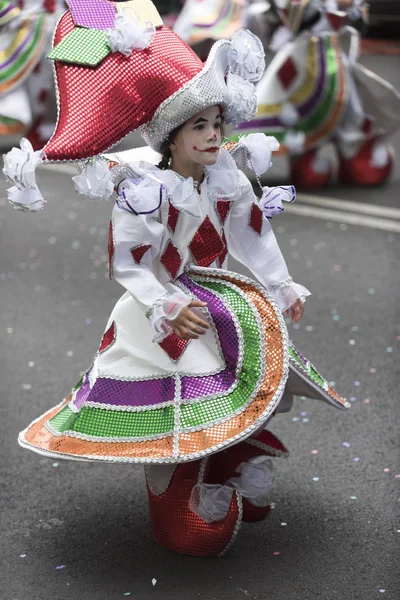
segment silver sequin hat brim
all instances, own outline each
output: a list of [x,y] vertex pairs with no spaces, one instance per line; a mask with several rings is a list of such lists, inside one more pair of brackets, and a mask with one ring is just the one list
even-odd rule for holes
[[171,96],[162,102],[151,120],[141,128],[141,134],[146,143],[156,152],[160,152],[162,143],[166,140],[171,132],[198,113],[212,106],[219,105],[224,109],[229,103],[230,97],[225,79],[228,69],[228,53],[231,42],[227,40],[220,40],[213,45],[202,70],[198,73]]

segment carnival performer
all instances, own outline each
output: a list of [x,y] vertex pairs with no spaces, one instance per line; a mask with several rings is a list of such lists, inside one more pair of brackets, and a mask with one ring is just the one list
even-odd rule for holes
[[[22,210],[39,210],[45,203],[35,180],[34,168],[38,162],[81,161],[80,174],[73,178],[77,191],[91,198],[114,198],[109,237],[110,275],[127,290],[113,309],[93,362],[68,397],[28,426],[19,436],[21,446],[51,458],[145,464],[152,532],[157,543],[177,552],[199,556],[219,556],[227,550],[243,521],[263,520],[269,512],[268,494],[273,480],[271,458],[287,455],[285,447],[265,426],[275,413],[290,410],[294,394],[306,395],[344,410],[350,406],[290,343],[282,312],[287,311],[292,321],[301,318],[308,290],[291,279],[270,224],[270,217],[282,211],[282,199],[294,200],[294,187],[264,188],[259,201],[241,168],[250,167],[257,176],[270,167],[271,151],[277,148],[276,140],[256,135],[222,147],[223,127],[254,116],[257,105],[253,82],[260,78],[265,67],[261,41],[245,29],[235,32],[232,39],[215,43],[205,65],[176,34],[164,25],[150,0],[136,4],[98,0],[93,11],[93,0],[69,0],[70,9],[58,22],[52,52],[59,95],[59,120],[53,136],[41,152],[33,153],[26,139],[5,157],[4,173],[15,183],[9,191],[10,204]],[[117,154],[102,154],[129,133],[139,128],[148,147]],[[226,270],[228,252],[252,271],[257,281]]]
[[321,154],[322,149],[331,141],[336,149],[338,160],[337,178],[341,183],[357,185],[376,185],[385,183],[393,170],[394,152],[387,140],[398,130],[400,123],[400,95],[390,84],[358,62],[360,33],[345,23],[349,21],[353,24],[362,23],[365,15],[363,3],[356,1],[348,10],[337,10],[343,3],[327,2],[324,10],[319,0],[273,0],[284,25],[273,35],[272,46],[276,52],[257,88],[259,107],[258,114],[251,120],[239,126],[238,134],[263,131],[267,135],[274,135],[281,143],[281,151],[287,154],[290,160],[291,180],[297,187],[316,188],[330,183],[334,177],[334,167]]
[[46,60],[46,55],[51,46],[51,38],[55,24],[65,7],[64,0],[0,0],[0,148],[9,148],[23,136],[27,137],[35,149],[41,149],[49,138],[54,128],[56,119],[56,103],[51,61]]

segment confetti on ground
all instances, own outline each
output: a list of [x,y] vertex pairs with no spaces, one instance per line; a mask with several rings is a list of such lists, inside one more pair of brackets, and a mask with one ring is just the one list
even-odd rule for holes
[[297,417],[293,417],[292,420],[292,422],[298,422],[299,420],[299,418]]
[[152,581],[152,585],[155,586],[157,582],[157,579],[153,578]]
[[356,462],[360,461],[360,458],[359,457],[355,457],[354,456],[353,461]]
[[400,474],[396,474],[395,477],[396,478],[400,478]]
[[131,592],[126,592],[125,591],[124,596],[130,596],[131,594]]
[[347,448],[348,448],[352,445],[348,442],[342,442],[342,446],[346,447]]
[[359,327],[357,326],[352,326],[351,329],[351,331],[355,332],[359,331]]
[[355,500],[358,498],[355,496],[350,496],[350,499]]
[[314,449],[310,452],[314,455],[317,455],[318,454],[318,450],[316,449]]
[[56,570],[64,569],[65,567],[65,565],[58,565],[60,566],[56,566]]
[[31,368],[35,366],[35,362],[33,361],[29,361],[28,363],[28,367],[29,367]]
[[57,466],[58,468],[59,464],[58,462],[54,462],[53,464],[52,462],[52,466],[56,468]]
[[360,385],[360,381],[355,381],[354,384],[354,386],[359,387]]
[[376,291],[374,288],[369,288],[368,290],[368,294],[373,295],[377,292]]
[[341,265],[335,265],[334,264],[333,269],[335,272],[340,272],[341,270]]
[[320,478],[318,477],[313,477],[313,481],[319,481]]
[[380,589],[379,592],[381,593],[385,593],[386,590],[384,589]]
[[369,404],[370,404],[370,399],[366,398],[368,399],[364,399],[364,403]]
[[74,352],[70,350],[66,352],[66,354],[68,357],[72,357],[74,353],[72,353]]
[[376,368],[371,368],[370,367],[369,372],[373,374],[376,373]]
[[21,559],[22,558],[25,558],[26,556],[26,554],[20,554]]
[[355,345],[356,343],[357,342],[353,339],[350,339],[349,341],[349,345]]
[[307,414],[307,412],[303,411],[301,413],[300,411],[300,416],[305,417]]
[[13,332],[13,328],[12,327],[8,327],[7,329],[7,333],[10,334],[14,333]]
[[387,347],[386,350],[387,353],[392,353],[393,349],[392,347]]
[[23,383],[22,385],[22,389],[28,391],[32,389],[32,385],[30,384]]
[[285,522],[281,522],[281,526],[287,526],[287,523]]
[[274,556],[279,556],[280,554],[280,552],[274,552]]
[[309,422],[309,418],[303,418],[302,421],[304,423],[308,423]]
[[384,468],[383,470],[384,472],[388,472],[391,470],[388,468]]

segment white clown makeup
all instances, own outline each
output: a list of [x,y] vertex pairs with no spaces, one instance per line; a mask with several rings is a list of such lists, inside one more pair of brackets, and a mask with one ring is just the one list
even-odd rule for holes
[[172,162],[171,167],[175,170],[186,176],[191,173],[195,178],[202,172],[204,167],[211,166],[215,164],[218,158],[222,137],[222,118],[221,111],[219,106],[213,106],[197,114],[186,122],[178,132],[170,147],[172,155]]

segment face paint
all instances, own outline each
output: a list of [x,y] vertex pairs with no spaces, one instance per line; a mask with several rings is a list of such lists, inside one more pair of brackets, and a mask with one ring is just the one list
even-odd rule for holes
[[221,115],[219,106],[213,106],[199,113],[186,122],[177,135],[174,141],[175,146],[174,151],[182,162],[183,160],[186,164],[195,163],[205,166],[212,166],[217,161],[222,138],[221,133]]

